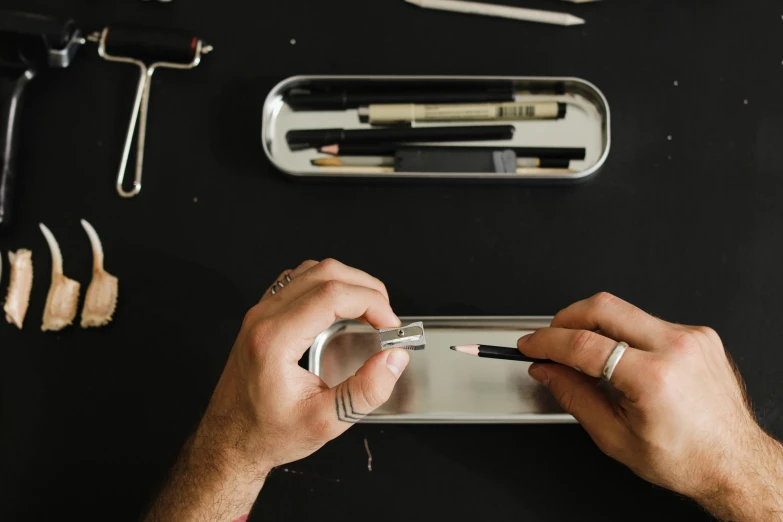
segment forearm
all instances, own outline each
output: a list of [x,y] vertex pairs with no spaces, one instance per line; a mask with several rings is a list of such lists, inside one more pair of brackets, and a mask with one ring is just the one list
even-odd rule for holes
[[179,522],[226,522],[243,521],[249,512],[263,485],[268,469],[247,466],[235,448],[228,447],[216,421],[205,418],[196,433],[185,445],[162,492],[153,505],[144,522],[162,522],[175,520]]
[[[320,377],[300,367],[298,362],[317,336],[334,323],[335,318],[359,319],[379,329],[401,326],[401,322],[391,308],[385,286],[374,277],[333,260],[321,262],[307,261],[296,269],[283,271],[258,304],[247,313],[236,341],[197,432],[185,446],[166,486],[145,520],[151,522],[241,522],[250,511],[271,467],[305,458],[352,426],[354,421],[379,407],[388,399],[409,358],[405,349],[385,350],[372,356],[355,374],[338,386],[329,387]],[[351,414],[342,416],[336,406],[350,400]]]
[[783,522],[783,446],[760,430],[757,439],[749,442],[746,447],[747,451],[744,456],[734,455],[736,467],[728,472],[724,484],[706,498],[698,500],[700,504],[711,513],[722,520],[736,522]]

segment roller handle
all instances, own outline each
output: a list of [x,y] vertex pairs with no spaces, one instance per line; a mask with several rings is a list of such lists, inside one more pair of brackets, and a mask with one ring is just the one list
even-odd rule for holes
[[26,86],[35,75],[35,71],[31,68],[22,73],[9,76],[0,76],[0,143],[2,147],[2,171],[0,171],[0,229],[8,226],[11,215],[14,184],[16,176],[16,159],[18,148],[18,140],[20,125],[20,117],[22,97]]
[[194,59],[198,42],[198,38],[190,34],[144,28],[121,26],[109,26],[106,41],[106,51],[113,56],[134,58],[148,63],[159,62],[169,62],[185,64],[190,63]]

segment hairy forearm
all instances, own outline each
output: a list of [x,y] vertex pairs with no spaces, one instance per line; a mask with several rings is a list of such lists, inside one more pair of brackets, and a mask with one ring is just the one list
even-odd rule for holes
[[699,499],[699,503],[712,514],[722,520],[736,522],[783,522],[783,445],[759,430],[755,440],[748,441],[743,455],[733,455],[735,466],[727,472],[723,485],[706,498]]
[[244,521],[263,485],[268,469],[249,468],[234,448],[226,446],[219,420],[205,418],[195,435],[186,443],[172,471],[162,492],[153,505],[144,522],[225,522]]

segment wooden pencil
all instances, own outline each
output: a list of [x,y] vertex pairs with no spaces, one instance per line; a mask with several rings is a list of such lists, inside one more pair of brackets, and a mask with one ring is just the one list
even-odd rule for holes
[[[369,165],[365,166],[353,165],[346,165],[338,166],[317,166],[320,172],[337,174],[341,173],[364,174],[385,174],[394,173],[405,174],[405,171],[397,172],[394,166],[375,166]],[[578,172],[572,169],[546,168],[517,168],[516,174],[522,176],[540,176],[570,174]],[[468,176],[472,173],[457,173],[460,175],[464,175]],[[437,172],[429,172],[426,174],[440,174]],[[485,174],[495,174],[490,171]],[[448,174],[448,172],[443,172],[442,174]]]

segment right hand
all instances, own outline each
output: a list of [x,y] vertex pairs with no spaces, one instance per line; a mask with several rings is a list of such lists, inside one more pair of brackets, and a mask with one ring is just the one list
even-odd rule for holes
[[[519,339],[518,348],[530,357],[550,359],[563,364],[533,364],[529,374],[549,388],[562,407],[580,422],[603,452],[626,465],[644,479],[695,499],[718,516],[742,520],[779,520],[773,516],[783,511],[783,448],[760,428],[751,413],[741,380],[729,359],[718,335],[710,328],[676,325],[656,318],[610,294],[603,293],[577,303],[556,314],[551,326]],[[597,388],[598,380],[610,355],[621,340],[631,345],[617,365],[611,381],[619,396],[614,398]]]

